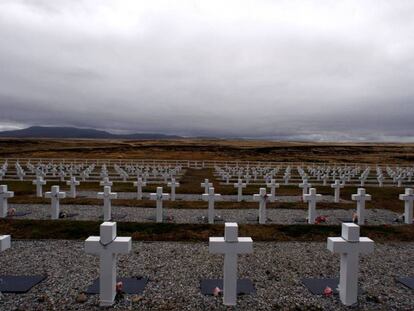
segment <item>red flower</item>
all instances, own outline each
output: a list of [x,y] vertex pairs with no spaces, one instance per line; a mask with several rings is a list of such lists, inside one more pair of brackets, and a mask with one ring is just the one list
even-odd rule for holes
[[329,287],[328,286],[324,289],[323,294],[325,297],[329,297],[333,295],[333,290]]

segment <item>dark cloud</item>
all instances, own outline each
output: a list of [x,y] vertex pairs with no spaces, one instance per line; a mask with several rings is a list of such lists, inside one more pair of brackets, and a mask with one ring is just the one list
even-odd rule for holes
[[414,3],[403,1],[362,1],[330,2],[322,1],[188,1],[174,3],[163,1],[17,1],[0,1],[0,128],[28,125],[69,125],[123,131],[163,132],[184,135],[200,135],[258,137],[281,139],[395,140],[414,141],[412,131],[414,88],[414,20],[409,12],[414,12]]

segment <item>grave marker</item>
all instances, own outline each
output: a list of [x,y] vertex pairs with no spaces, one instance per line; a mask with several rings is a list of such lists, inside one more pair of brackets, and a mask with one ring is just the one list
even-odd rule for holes
[[243,183],[242,179],[238,179],[238,182],[236,183],[234,183],[234,188],[237,188],[238,190],[237,201],[240,202],[241,202],[243,197],[242,193],[242,189],[247,187],[245,186],[248,184],[244,183]]
[[169,194],[165,193],[163,193],[163,188],[161,187],[157,187],[156,193],[151,193],[150,195],[150,199],[152,200],[156,200],[156,222],[159,223],[163,222],[163,200],[168,200],[170,196]]
[[7,217],[8,209],[8,199],[14,197],[14,192],[12,191],[8,191],[8,189],[7,185],[0,185],[0,196],[1,218],[3,218]]
[[209,188],[212,187],[213,187],[213,183],[211,183],[210,184],[209,179],[205,179],[204,182],[205,183],[201,183],[201,187],[204,187],[204,193],[207,194],[209,193]]
[[266,185],[271,191],[270,197],[270,201],[273,202],[276,200],[276,191],[275,189],[280,187],[280,186],[276,181],[275,179],[271,179],[270,183],[267,183]]
[[176,182],[175,178],[171,178],[171,182],[169,182],[168,181],[167,186],[171,188],[171,192],[170,197],[171,201],[175,201],[175,197],[176,191],[175,192],[176,187],[179,187],[180,185],[180,183],[178,182]]
[[214,224],[215,215],[214,206],[215,201],[221,197],[221,196],[222,195],[213,193],[215,192],[214,187],[210,187],[208,193],[209,194],[202,194],[202,200],[207,201],[208,201],[208,223],[210,224]]
[[74,198],[76,198],[76,186],[80,185],[80,182],[76,180],[76,177],[74,176],[72,176],[69,181],[66,182],[66,184],[70,186],[69,197]]
[[142,187],[146,186],[148,184],[140,177],[138,177],[136,182],[133,183],[134,186],[137,187],[137,198],[138,200],[142,200],[143,195],[142,192]]
[[366,190],[363,188],[358,188],[358,193],[356,194],[352,194],[352,200],[357,201],[357,209],[358,225],[363,225],[365,222],[365,201],[370,201],[371,199],[371,195],[367,194],[366,195]]
[[59,202],[61,198],[65,198],[66,197],[66,193],[64,192],[60,192],[60,190],[59,186],[55,185],[51,187],[51,191],[45,193],[45,198],[50,198],[51,200],[51,219],[59,219],[60,206]]
[[85,240],[85,252],[101,256],[100,257],[100,281],[99,285],[100,291],[100,306],[109,306],[113,305],[116,293],[115,289],[116,281],[116,260],[117,254],[126,254],[130,252],[132,246],[131,237],[116,237],[117,231],[116,222],[105,222],[100,225],[100,236],[92,236]]
[[209,242],[209,253],[217,253],[224,254],[223,283],[223,301],[224,305],[230,305],[228,306],[236,305],[237,301],[237,258],[238,254],[253,253],[253,240],[249,237],[238,237],[238,223],[225,223],[225,232],[224,237],[210,237]]
[[399,197],[400,200],[404,201],[404,206],[405,204],[404,211],[404,222],[407,224],[412,224],[413,222],[413,206],[414,196],[413,189],[411,188],[406,188],[404,194],[400,194]]
[[320,200],[322,196],[321,195],[316,193],[316,189],[314,188],[310,188],[309,191],[309,193],[304,195],[303,198],[305,202],[308,202],[308,223],[311,224],[315,224],[315,220],[317,216],[316,213],[316,202]]
[[359,253],[371,253],[374,249],[374,241],[365,237],[360,237],[360,228],[358,225],[350,223],[342,223],[342,232],[341,237],[336,237],[328,238],[327,245],[328,250],[334,253],[339,253],[341,256],[340,267],[339,293],[341,302],[345,305],[349,306],[357,303],[358,285]]
[[111,192],[111,187],[109,186],[104,186],[104,191],[102,192],[98,192],[97,194],[97,198],[99,199],[103,199],[104,203],[103,212],[103,219],[104,221],[108,221],[112,219],[111,212],[111,199],[117,199],[117,193]]
[[266,218],[266,205],[268,197],[268,196],[266,193],[266,188],[260,188],[259,193],[260,194],[254,194],[253,196],[253,200],[259,202],[259,224],[265,224],[267,219]]
[[38,175],[35,180],[32,181],[32,184],[35,185],[36,185],[36,196],[38,197],[43,197],[42,186],[46,184],[46,182],[43,178],[42,176]]
[[334,201],[335,203],[339,203],[340,201],[340,189],[344,187],[344,186],[337,178],[333,184],[331,184],[331,188],[335,189],[334,192]]

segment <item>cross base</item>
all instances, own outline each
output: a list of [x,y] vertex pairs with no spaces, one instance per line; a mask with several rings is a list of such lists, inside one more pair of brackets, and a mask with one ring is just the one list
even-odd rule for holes
[[44,275],[36,275],[34,276],[0,276],[0,292],[5,293],[18,293],[16,294],[26,293],[33,287],[43,281],[47,277]]
[[20,212],[16,212],[13,214],[8,214],[7,216],[8,218],[19,217],[25,216],[33,213],[29,211],[22,211]]
[[[217,214],[214,218],[214,222],[224,222],[225,220],[222,216],[218,215]],[[197,218],[199,222],[206,223],[208,223],[208,217],[206,216],[201,216]]]
[[[250,215],[251,216],[247,216],[246,219],[249,222],[257,222],[257,223],[259,222],[259,218],[258,216]],[[273,220],[267,217],[266,220],[266,222],[270,222]]]
[[[117,282],[122,282],[123,284],[123,292],[127,294],[142,294],[150,278],[138,276],[137,277],[121,278],[117,278]],[[85,293],[88,294],[99,294],[99,278],[98,278],[94,280],[94,281],[87,289]]]
[[[214,289],[217,287],[221,289],[222,291],[223,287],[223,279],[203,279],[200,281],[200,285],[201,293],[204,295],[213,295],[214,293]],[[237,295],[242,295],[255,294],[256,290],[254,286],[252,281],[249,279],[238,279],[237,282]]]
[[396,281],[402,284],[411,289],[414,289],[414,277],[397,277]]
[[[339,282],[339,278],[303,278],[305,279],[301,279],[302,284],[314,295],[323,295],[324,291],[326,287],[330,287],[332,290],[334,294],[339,294],[338,289]],[[359,294],[363,292],[362,291],[359,287],[358,290]]]

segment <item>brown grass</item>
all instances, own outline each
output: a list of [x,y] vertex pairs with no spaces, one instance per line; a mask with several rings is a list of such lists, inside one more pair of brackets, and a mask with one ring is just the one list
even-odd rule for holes
[[59,140],[47,139],[4,139],[0,140],[0,157],[75,158],[87,159],[100,158],[127,159],[172,159],[201,160],[240,160],[251,161],[255,160],[293,162],[342,162],[351,163],[355,162],[374,163],[408,163],[414,161],[414,144],[342,143],[281,142],[238,140],[205,140],[193,139],[171,140],[99,140],[63,139]]
[[[0,233],[12,235],[14,239],[66,239],[83,240],[92,235],[98,235],[100,222],[96,221],[46,220],[2,220],[0,222]],[[118,236],[131,236],[134,240],[155,241],[180,241],[207,242],[210,236],[224,236],[224,225],[192,224],[171,224],[139,223],[117,222]],[[279,242],[294,241],[314,241],[325,242],[327,237],[340,235],[340,226],[324,225],[245,225],[240,225],[240,236],[250,236],[255,241],[275,241]],[[369,237],[377,242],[404,241],[411,241],[414,234],[414,225],[402,225],[400,226],[365,226],[361,228],[361,235]]]

